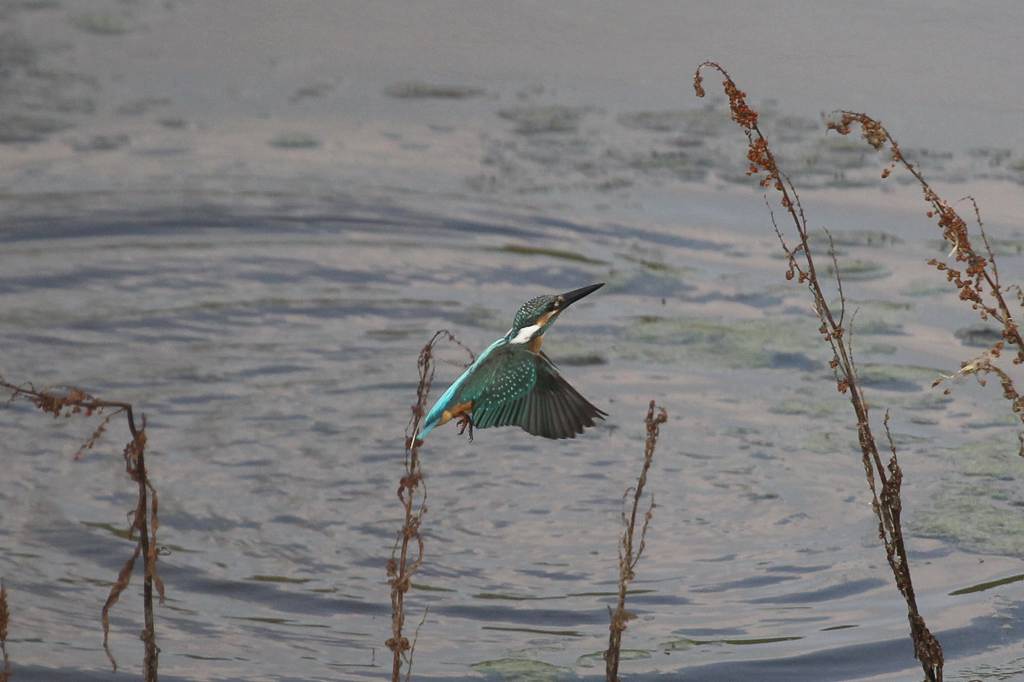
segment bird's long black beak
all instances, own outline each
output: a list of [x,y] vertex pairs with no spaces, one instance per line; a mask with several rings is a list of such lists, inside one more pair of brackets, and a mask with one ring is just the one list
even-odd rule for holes
[[575,302],[590,294],[600,288],[604,286],[603,282],[587,286],[561,294],[562,303],[560,307],[562,310]]

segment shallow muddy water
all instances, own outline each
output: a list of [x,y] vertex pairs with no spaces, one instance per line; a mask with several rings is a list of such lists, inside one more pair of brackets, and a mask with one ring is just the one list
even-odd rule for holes
[[[920,680],[901,601],[878,543],[849,403],[836,392],[805,292],[788,282],[763,199],[744,172],[742,138],[719,99],[694,100],[688,74],[706,56],[722,60],[763,113],[766,129],[800,189],[812,226],[833,232],[854,322],[855,351],[875,417],[889,410],[904,472],[904,517],[920,609],[946,650],[947,680],[1006,680],[1024,674],[1024,508],[1015,424],[997,388],[960,382],[948,397],[930,384],[995,338],[924,260],[947,255],[915,189],[895,175],[882,185],[879,159],[857,140],[824,135],[817,112],[842,105],[879,113],[950,200],[972,192],[982,206],[1005,283],[1024,277],[1024,148],[1019,127],[1020,95],[994,86],[1019,59],[1019,42],[1004,35],[1018,8],[947,10],[918,22],[924,3],[908,3],[886,15],[833,2],[815,14],[774,13],[760,29],[749,22],[753,9],[679,11],[668,3],[627,14],[607,4],[433,3],[412,8],[359,3],[140,2],[0,1],[0,373],[10,381],[81,385],[104,397],[131,401],[148,416],[150,474],[160,496],[161,571],[169,600],[156,610],[161,674],[167,680],[358,680],[389,676],[390,611],[385,567],[401,517],[402,434],[415,394],[416,354],[435,329],[446,327],[477,352],[506,331],[517,306],[528,298],[604,280],[608,286],[574,306],[548,333],[545,348],[571,382],[610,417],[576,441],[545,441],[513,429],[481,430],[470,444],[449,426],[432,433],[422,452],[428,491],[425,562],[408,599],[410,630],[423,619],[415,652],[415,679],[600,679],[616,582],[621,495],[640,470],[645,405],[653,397],[668,410],[649,488],[658,503],[627,606],[638,615],[624,635],[623,677],[638,680]],[[98,618],[111,581],[132,549],[123,531],[135,496],[118,453],[127,436],[118,424],[84,460],[72,459],[93,423],[50,418],[16,403],[0,411],[0,565],[12,611],[8,648],[17,680],[108,680]],[[139,676],[141,599],[135,582],[112,612],[112,646],[125,680]],[[437,370],[437,391],[460,372],[465,354],[446,346]],[[921,52],[953,34],[955,56]]]

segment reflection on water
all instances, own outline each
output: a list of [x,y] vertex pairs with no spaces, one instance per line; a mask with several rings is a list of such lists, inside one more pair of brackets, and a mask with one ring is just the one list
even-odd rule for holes
[[[147,417],[168,603],[157,610],[164,680],[379,679],[385,675],[390,622],[385,571],[401,510],[393,495],[402,460],[401,435],[414,394],[416,352],[437,327],[479,350],[504,331],[523,299],[605,280],[604,290],[572,307],[544,348],[610,418],[576,441],[532,440],[517,430],[485,430],[471,443],[440,429],[424,449],[426,561],[409,596],[410,624],[429,607],[416,648],[416,676],[425,679],[600,679],[609,607],[614,602],[621,495],[642,459],[643,412],[649,399],[670,410],[650,485],[658,502],[628,607],[638,615],[625,633],[622,669],[632,679],[889,680],[917,676],[900,606],[875,531],[849,408],[834,387],[803,291],[783,279],[785,269],[760,196],[749,191],[739,141],[721,105],[690,109],[681,76],[670,102],[602,101],[599,76],[581,73],[580,90],[543,87],[503,74],[486,83],[395,67],[334,70],[303,48],[321,29],[299,16],[295,36],[271,35],[270,57],[223,30],[226,47],[194,46],[189,32],[236,26],[243,37],[247,15],[202,3],[0,3],[0,142],[5,152],[0,271],[1,373],[41,385],[72,382],[141,406]],[[948,373],[993,335],[922,262],[939,252],[915,193],[894,182],[878,191],[878,159],[781,103],[764,106],[766,127],[783,149],[815,227],[827,226],[839,250],[863,380],[876,415],[889,407],[905,473],[905,516],[920,607],[945,647],[951,679],[1006,679],[1020,669],[1020,496],[1013,422],[996,390],[956,385],[952,397],[928,388],[939,372]],[[48,420],[19,404],[1,410],[0,559],[13,610],[9,645],[18,680],[109,680],[97,615],[129,547],[123,516],[134,500],[111,435],[81,462],[70,458],[92,426],[78,420]],[[985,208],[1005,281],[1020,281],[1019,150],[920,151],[927,172],[949,181],[968,180]],[[141,655],[136,584],[112,612],[112,648],[132,671]],[[461,370],[457,348],[441,352],[438,383]],[[309,3],[328,25],[350,4]]]

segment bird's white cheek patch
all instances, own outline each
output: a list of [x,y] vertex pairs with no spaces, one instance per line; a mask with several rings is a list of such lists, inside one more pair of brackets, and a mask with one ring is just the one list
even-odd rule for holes
[[540,325],[530,325],[532,326],[525,327],[519,330],[518,334],[509,342],[512,344],[521,344],[528,343],[536,332],[540,330]]

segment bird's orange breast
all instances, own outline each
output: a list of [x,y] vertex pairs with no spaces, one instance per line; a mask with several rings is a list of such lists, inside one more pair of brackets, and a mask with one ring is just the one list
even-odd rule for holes
[[[543,342],[543,334],[538,334],[529,342],[529,350],[534,353],[539,353]],[[551,321],[553,317],[557,315],[559,311],[555,310],[544,314],[537,320],[536,324],[542,329]]]

